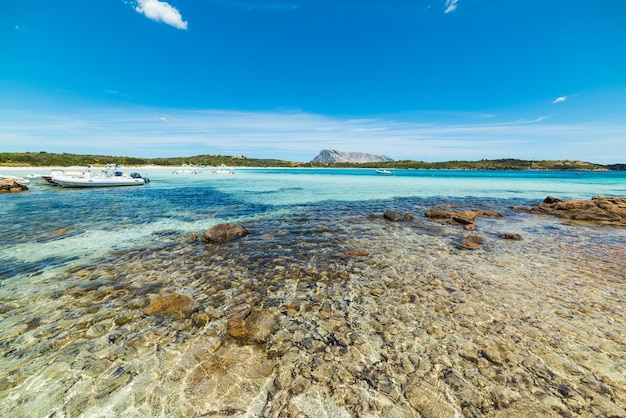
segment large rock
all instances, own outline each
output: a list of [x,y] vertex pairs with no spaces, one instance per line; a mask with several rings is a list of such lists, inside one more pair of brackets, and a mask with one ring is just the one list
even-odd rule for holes
[[207,243],[220,243],[236,238],[242,237],[248,234],[248,230],[244,227],[237,224],[228,223],[224,224],[219,224],[212,227],[205,232],[203,236],[203,241]]
[[14,179],[10,178],[5,178],[7,179],[0,179],[0,192],[14,192],[27,191],[28,187],[24,185],[20,184]]
[[463,225],[467,230],[475,230],[475,220],[477,217],[496,218],[500,218],[501,215],[493,211],[483,211],[471,210],[463,212],[448,210],[435,209],[426,211],[425,216],[442,223]]
[[541,215],[552,215],[569,221],[596,224],[626,227],[626,197],[619,197],[613,198],[598,196],[594,197],[590,200],[573,200],[565,201],[549,196],[543,202],[532,208],[528,208],[514,207],[513,209],[519,210]]
[[277,319],[275,314],[267,310],[253,309],[249,304],[245,303],[236,306],[230,311],[227,321],[227,331],[228,335],[238,340],[258,343],[265,342],[275,331],[277,324]]
[[186,296],[179,294],[173,294],[171,295],[151,300],[147,308],[143,309],[146,315],[155,315],[181,319],[190,317],[191,315],[199,305],[192,299]]

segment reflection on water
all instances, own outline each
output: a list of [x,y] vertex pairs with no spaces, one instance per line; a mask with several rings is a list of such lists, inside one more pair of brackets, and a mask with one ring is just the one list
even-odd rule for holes
[[[87,196],[82,202],[55,191],[58,201],[38,219],[29,214],[1,233],[4,244],[0,304],[0,416],[53,416],[272,416],[400,416],[626,416],[626,304],[626,231],[611,228],[569,227],[556,220],[512,212],[507,207],[524,201],[474,198],[396,198],[392,200],[286,204],[270,201],[254,206],[239,194],[226,193],[223,186],[194,193],[156,188]],[[498,209],[504,218],[478,220],[476,233],[432,222],[423,216],[426,208],[443,207]],[[251,234],[219,245],[205,244],[193,236],[222,221],[243,222]],[[391,223],[380,216],[387,208],[415,214],[414,221]],[[470,234],[483,238],[479,250],[462,250],[458,244]],[[522,241],[503,240],[501,233],[520,233]],[[37,194],[30,195],[34,203],[15,207],[37,209]],[[64,212],[77,223],[57,221]]]

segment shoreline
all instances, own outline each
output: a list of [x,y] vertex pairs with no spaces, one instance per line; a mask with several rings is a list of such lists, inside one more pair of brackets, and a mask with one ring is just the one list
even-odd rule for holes
[[[602,172],[619,172],[624,170],[594,169],[483,169],[461,168],[392,168],[388,170],[409,171],[461,171],[494,172],[500,171],[509,172]],[[329,169],[364,170],[375,170],[375,167],[309,167],[299,166],[295,167],[273,166],[234,166],[228,166],[237,170],[244,169],[282,169],[286,170],[297,169]],[[86,169],[86,166],[0,166],[0,170],[26,171],[29,170],[79,170]],[[182,167],[179,165],[170,165],[166,166],[156,165],[120,165],[121,169],[130,170],[155,169],[177,169]],[[204,168],[209,169],[218,168],[221,166],[201,166],[198,168]],[[104,165],[95,165],[91,164],[92,168],[99,169],[104,167]]]

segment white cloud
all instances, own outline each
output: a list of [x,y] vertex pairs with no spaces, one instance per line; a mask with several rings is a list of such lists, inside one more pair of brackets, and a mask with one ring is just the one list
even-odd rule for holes
[[446,0],[445,7],[446,5],[446,8],[445,13],[449,13],[455,11],[457,7],[458,0]]
[[226,155],[243,155],[256,158],[276,158],[297,161],[310,161],[322,149],[327,148],[387,155],[395,159],[411,159],[427,161],[470,160],[488,158],[557,159],[581,160],[600,163],[615,163],[615,155],[626,155],[623,133],[626,128],[623,121],[608,121],[560,123],[544,117],[529,119],[495,117],[488,121],[480,115],[447,117],[438,121],[433,113],[417,114],[407,119],[376,118],[346,119],[302,112],[259,112],[130,108],[84,109],[67,112],[0,110],[0,143],[5,144],[6,152],[42,151],[156,157],[195,155],[210,153]]
[[177,28],[185,30],[187,29],[187,21],[182,21],[182,16],[179,11],[168,3],[157,0],[137,0],[137,6],[135,10],[150,19],[158,22],[162,22]]
[[554,99],[552,103],[558,103],[563,102],[567,100],[567,96],[561,96]]

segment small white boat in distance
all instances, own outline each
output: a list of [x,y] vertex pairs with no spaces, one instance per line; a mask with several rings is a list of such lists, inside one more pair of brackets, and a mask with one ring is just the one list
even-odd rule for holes
[[234,168],[226,166],[225,164],[221,164],[221,166],[217,169],[212,171],[211,174],[235,174],[235,172]]
[[180,169],[175,170],[171,173],[176,174],[202,174],[202,171],[200,167],[183,163]]
[[52,172],[50,182],[65,188],[74,187],[105,187],[128,186],[135,186],[147,184],[150,180],[141,176],[140,174],[135,172],[128,174],[121,172],[117,164],[107,164],[107,166],[98,173],[94,174],[89,167],[81,176],[74,174],[67,174],[61,171]]
[[390,175],[394,173],[390,170],[386,169],[377,169],[374,171],[378,174],[386,175]]

